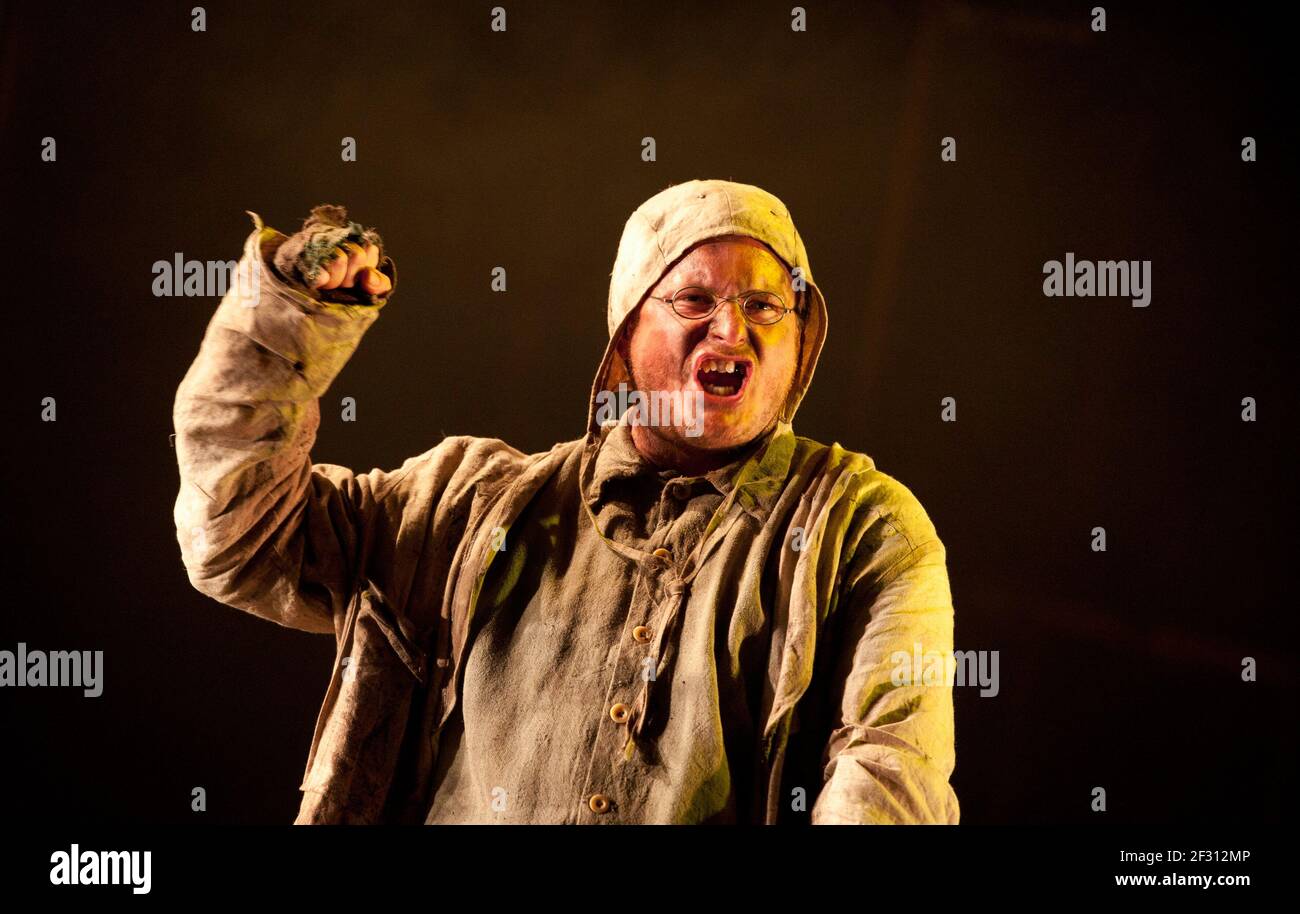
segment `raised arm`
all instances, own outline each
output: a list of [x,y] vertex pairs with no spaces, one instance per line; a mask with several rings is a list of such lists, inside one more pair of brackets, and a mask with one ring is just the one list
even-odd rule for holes
[[368,529],[381,522],[383,493],[400,473],[355,475],[342,467],[312,464],[310,453],[319,423],[318,403],[386,302],[395,280],[391,261],[382,257],[378,236],[350,222],[340,207],[318,207],[300,232],[289,238],[264,226],[257,215],[232,284],[209,324],[199,352],[178,390],[174,406],[175,443],[181,480],[174,515],[184,565],[194,587],[218,600],[290,627],[316,632],[334,632],[349,599],[360,544]]

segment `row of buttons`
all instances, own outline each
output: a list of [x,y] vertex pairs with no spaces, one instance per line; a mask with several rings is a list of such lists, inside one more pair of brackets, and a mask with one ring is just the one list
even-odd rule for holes
[[[598,793],[591,796],[588,801],[588,807],[595,814],[602,815],[610,810],[612,803],[609,797],[603,794]],[[612,720],[616,723],[625,723],[630,715],[631,708],[623,702],[618,702],[611,707],[609,713]],[[651,629],[644,625],[639,625],[633,628],[632,635],[633,639],[639,643],[646,644],[652,639],[653,633]],[[671,552],[666,548],[661,547],[654,550],[652,554],[656,557],[662,559],[671,559]]]

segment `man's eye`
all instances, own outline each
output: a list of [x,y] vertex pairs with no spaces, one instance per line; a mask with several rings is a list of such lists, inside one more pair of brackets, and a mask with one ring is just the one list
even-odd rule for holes
[[710,310],[713,303],[710,296],[700,294],[678,296],[675,305],[681,311],[693,314],[697,313],[702,314]]

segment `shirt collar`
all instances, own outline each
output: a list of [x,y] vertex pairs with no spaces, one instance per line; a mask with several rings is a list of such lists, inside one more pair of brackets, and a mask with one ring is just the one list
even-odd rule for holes
[[672,470],[656,470],[637,450],[631,436],[631,428],[625,415],[622,420],[601,430],[601,439],[589,445],[595,449],[593,473],[583,495],[594,511],[609,497],[610,486],[618,480],[629,480],[641,477],[663,483],[675,479],[688,482],[701,480],[726,497],[737,487],[736,501],[742,508],[761,521],[765,519],[785,485],[795,447],[795,440],[790,423],[781,421],[766,435],[746,448],[735,461],[698,476],[686,477]]

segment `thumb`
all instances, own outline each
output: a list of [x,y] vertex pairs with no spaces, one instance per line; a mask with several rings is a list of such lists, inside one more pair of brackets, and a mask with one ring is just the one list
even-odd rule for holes
[[367,267],[361,273],[361,284],[365,291],[372,296],[383,295],[391,289],[391,280],[376,267]]

